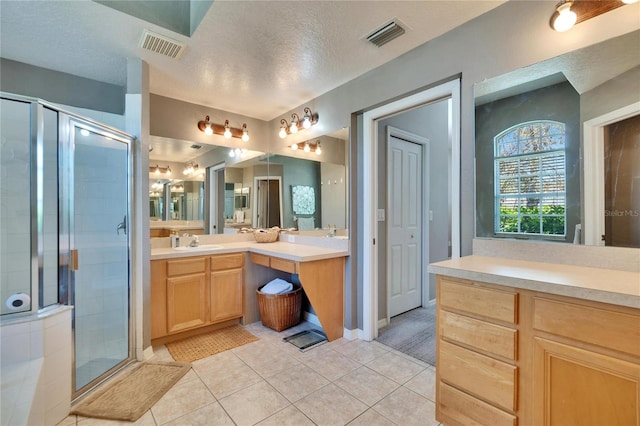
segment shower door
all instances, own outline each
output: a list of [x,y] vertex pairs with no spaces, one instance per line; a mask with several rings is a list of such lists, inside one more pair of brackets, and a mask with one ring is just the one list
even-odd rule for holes
[[129,362],[131,358],[130,293],[129,219],[131,165],[130,156],[131,138],[95,124],[74,118],[67,118],[67,125],[61,125],[61,141],[68,141],[68,146],[62,150],[61,160],[62,165],[60,197],[62,216],[68,218],[66,223],[61,223],[61,252],[67,255],[67,274],[62,274],[68,281],[68,300],[74,307],[74,397],[78,396]]

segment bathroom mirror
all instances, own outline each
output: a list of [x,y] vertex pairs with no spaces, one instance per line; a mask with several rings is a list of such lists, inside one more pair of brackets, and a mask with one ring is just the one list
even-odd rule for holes
[[[323,228],[334,225],[342,236],[348,235],[347,230],[348,204],[346,155],[348,151],[349,129],[345,128],[328,135],[318,137],[299,143],[300,149],[280,150],[278,154],[248,151],[241,156],[230,157],[228,148],[212,145],[203,145],[194,150],[191,142],[155,137],[151,139],[150,165],[171,166],[173,174],[182,178],[182,170],[190,161],[199,165],[197,171],[202,181],[206,180],[206,170],[211,167],[220,168],[224,181],[219,191],[216,223],[224,224],[222,232],[233,233],[244,227],[267,227],[275,225],[287,228],[299,228],[298,220],[302,225],[302,229],[310,235],[323,235]],[[168,193],[156,191],[152,184],[161,180],[152,172],[150,176],[150,215],[153,227],[161,226],[156,218],[169,214],[167,220],[193,220],[190,215],[182,216],[182,211],[186,212],[185,197],[179,186],[181,180],[166,179],[162,182],[176,182],[179,190],[171,192],[171,201],[167,204],[163,197]],[[294,214],[292,202],[292,188],[296,186],[307,186],[313,188],[316,204],[313,214]],[[303,150],[305,142],[315,148],[320,141],[321,155]],[[268,189],[269,184],[274,190],[261,192],[271,194],[262,200],[259,196],[258,185]],[[213,196],[205,191],[203,203],[205,207]],[[287,140],[278,139],[274,143],[287,145]],[[162,215],[162,207],[169,205],[169,212]],[[200,205],[190,210],[200,212]],[[269,217],[269,223],[258,219]]]
[[[474,84],[475,111],[476,211],[476,237],[538,239],[572,243],[605,244],[601,241],[606,221],[608,229],[612,229],[608,219],[616,218],[611,212],[620,210],[630,223],[640,210],[638,193],[632,194],[630,184],[616,194],[619,210],[604,209],[612,197],[605,197],[605,187],[610,186],[598,170],[607,168],[609,176],[621,176],[630,172],[620,172],[603,147],[605,136],[590,140],[593,135],[614,134],[608,125],[640,115],[640,53],[640,30],[499,76]],[[616,224],[621,233],[640,233],[640,229]],[[635,246],[633,242],[607,245]],[[609,145],[623,144],[612,139]],[[637,170],[631,173],[637,181]],[[636,151],[625,155],[638,155]]]

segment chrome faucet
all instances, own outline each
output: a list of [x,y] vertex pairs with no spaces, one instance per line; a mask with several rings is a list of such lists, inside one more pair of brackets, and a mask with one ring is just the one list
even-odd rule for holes
[[197,235],[194,235],[189,245],[191,247],[198,247],[199,243],[199,240]]
[[327,237],[334,237],[336,234],[336,226],[334,225],[329,225],[329,231],[327,235]]

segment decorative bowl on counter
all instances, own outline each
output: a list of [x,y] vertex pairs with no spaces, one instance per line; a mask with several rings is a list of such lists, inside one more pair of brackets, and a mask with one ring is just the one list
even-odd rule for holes
[[280,233],[282,230],[278,227],[271,227],[273,228],[265,229],[260,228],[254,229],[244,229],[240,232],[252,232],[252,233],[257,243],[269,243],[277,241]]

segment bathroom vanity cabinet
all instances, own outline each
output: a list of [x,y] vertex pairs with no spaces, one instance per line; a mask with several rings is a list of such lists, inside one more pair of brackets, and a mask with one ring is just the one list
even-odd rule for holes
[[196,256],[180,258],[151,260],[151,339],[156,339],[229,320],[242,318],[243,314],[243,279],[244,253],[229,254],[209,256]]
[[[437,286],[437,342],[436,419],[446,425],[553,425],[640,425],[640,309],[583,299],[439,274]],[[628,276],[633,280],[638,274]]]

